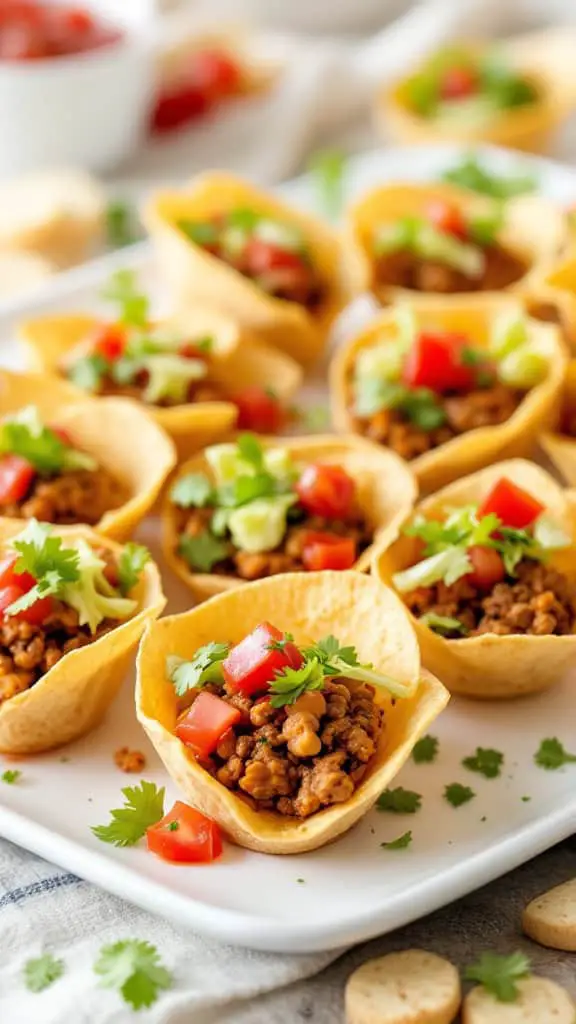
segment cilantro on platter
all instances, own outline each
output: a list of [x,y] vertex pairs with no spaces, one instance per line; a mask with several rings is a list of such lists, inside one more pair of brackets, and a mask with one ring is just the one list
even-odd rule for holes
[[178,552],[193,570],[204,573],[209,573],[216,564],[225,560],[230,552],[230,545],[214,536],[209,530],[205,530],[196,536],[184,534],[179,538]]
[[90,827],[93,834],[102,841],[121,847],[131,846],[137,843],[144,835],[148,827],[154,825],[163,817],[165,788],[160,789],[152,782],[141,780],[140,785],[121,789],[126,801],[122,808],[110,810],[111,818],[110,824]]
[[459,807],[473,799],[476,795],[472,789],[459,783],[453,783],[445,786],[444,797],[455,809]]
[[381,811],[386,811],[394,813],[404,813],[411,814],[416,812],[420,809],[422,799],[421,795],[413,791],[407,790],[402,787],[396,787],[398,788],[385,790],[378,798],[376,802],[376,808]]
[[11,785],[16,783],[20,779],[22,775],[22,770],[8,769],[4,771],[0,777],[1,781],[7,784]]
[[530,961],[522,952],[516,952],[508,956],[485,951],[475,964],[469,966],[465,969],[464,976],[466,980],[478,982],[492,995],[500,1002],[510,1003],[515,1001],[519,993],[517,982],[530,974]]
[[388,842],[380,843],[381,847],[390,850],[398,850],[405,849],[411,845],[412,839],[412,831],[409,830],[394,840]]
[[474,755],[467,757],[462,760],[462,765],[469,770],[483,775],[488,779],[500,776],[503,763],[504,763],[504,755],[500,752],[494,749],[477,747]]
[[126,939],[102,947],[93,970],[100,978],[100,983],[102,987],[118,990],[125,1001],[135,1010],[151,1006],[157,999],[160,991],[168,989],[172,982],[172,974],[161,964],[157,948],[146,941],[134,939]]
[[497,199],[506,200],[515,196],[536,191],[537,181],[534,175],[530,174],[501,175],[489,172],[479,161],[472,152],[459,163],[445,171],[441,176],[443,180],[475,192]]
[[52,954],[46,953],[39,957],[30,959],[26,963],[24,967],[24,980],[26,987],[30,992],[38,993],[49,987],[63,975],[65,969],[63,961],[55,958]]
[[439,742],[437,738],[431,735],[426,735],[415,743],[412,753],[412,757],[415,763],[431,763],[435,761],[438,753]]
[[136,585],[140,579],[146,565],[150,559],[150,553],[146,547],[133,542],[129,542],[124,545],[121,553],[118,564],[119,589],[122,595],[127,595]]
[[561,742],[556,738],[547,738],[542,741],[538,750],[534,756],[534,761],[538,766],[547,770],[557,770],[567,764],[572,763],[576,763],[576,754],[568,753]]
[[222,682],[222,661],[229,655],[230,645],[225,643],[210,642],[197,650],[191,660],[186,660],[175,655],[167,656],[167,673],[174,686],[177,696],[183,696],[193,689],[198,689],[209,682]]

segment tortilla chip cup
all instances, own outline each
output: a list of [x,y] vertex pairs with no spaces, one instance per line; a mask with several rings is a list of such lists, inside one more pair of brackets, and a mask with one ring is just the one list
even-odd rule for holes
[[[143,220],[157,248],[159,268],[165,276],[176,306],[186,312],[199,302],[222,309],[247,330],[255,331],[261,340],[283,350],[303,365],[309,365],[315,362],[323,350],[330,325],[346,301],[341,273],[339,244],[332,230],[308,214],[290,207],[275,196],[271,196],[236,177],[223,172],[210,172],[195,178],[185,190],[159,193],[152,197],[143,214]],[[180,219],[205,219],[238,207],[247,207],[294,225],[301,230],[325,290],[325,298],[317,312],[310,312],[300,304],[268,296],[257,284],[189,240],[176,225]]]
[[[215,340],[214,357],[210,365],[210,377],[232,392],[249,384],[273,388],[281,401],[288,401],[301,384],[301,368],[286,355],[261,344],[243,340],[236,324],[227,317],[211,310],[197,310],[193,313],[170,320],[166,325],[194,337],[211,336]],[[172,407],[156,407],[137,402],[173,440],[179,457],[183,458],[203,447],[221,439],[235,427],[238,409],[232,402],[224,401],[190,403]],[[55,315],[30,320],[20,325],[19,334],[30,368],[62,378],[69,356],[97,326],[98,321],[86,315]],[[86,398],[86,393],[67,383],[71,396]]]
[[[410,86],[419,69],[397,82],[394,87],[383,86],[376,95],[374,115],[376,125],[387,137],[404,144],[458,142],[467,145],[489,143],[524,151],[540,153],[546,151],[551,137],[560,124],[568,115],[574,100],[573,90],[568,90],[555,62],[545,63],[536,59],[534,53],[515,46],[513,40],[502,45],[503,56],[537,88],[540,97],[533,103],[499,112],[479,123],[471,117],[459,119],[424,117],[412,109],[410,102]],[[484,46],[464,43],[461,48],[470,53],[480,53]],[[541,45],[545,49],[548,43],[543,39]]]
[[[246,588],[225,593],[184,614],[165,618],[147,629],[139,651],[136,702],[137,716],[172,777],[190,804],[218,822],[232,840],[242,846],[264,853],[289,854],[311,851],[337,838],[366,814],[403,765],[416,743],[448,702],[448,693],[439,681],[421,669],[417,641],[404,609],[393,593],[369,577],[352,571],[290,574],[248,584]],[[272,620],[279,628],[292,632],[298,644],[310,643],[327,634],[335,634],[342,643],[356,645],[360,660],[400,680],[413,684],[415,692],[410,698],[393,701],[385,691],[379,691],[378,700],[386,709],[385,727],[380,745],[369,771],[349,801],[322,810],[303,820],[266,811],[255,811],[201,768],[185,745],[174,734],[177,716],[177,698],[166,674],[166,656],[173,653],[189,658],[200,646],[212,640],[237,643],[263,620]]]
[[[576,437],[552,432],[544,432],[539,439],[541,447],[570,487],[576,487]],[[576,360],[571,360],[568,366],[564,386],[563,404],[568,408],[576,408]]]
[[100,465],[111,472],[125,488],[128,498],[122,505],[108,511],[94,527],[99,533],[118,540],[128,539],[155,502],[166,478],[177,462],[174,446],[168,437],[137,403],[123,398],[105,398],[98,400],[85,396],[63,381],[38,374],[18,374],[0,369],[0,415],[8,415],[34,403],[44,421],[66,428],[77,446],[94,457]]
[[[0,752],[7,754],[37,754],[70,742],[97,726],[117,693],[133,661],[134,652],[146,625],[161,614],[166,602],[158,569],[152,561],[146,565],[141,579],[131,594],[139,603],[133,617],[93,642],[66,654],[29,689],[0,704]],[[63,538],[82,538],[92,544],[118,553],[122,550],[117,544],[82,526],[55,527],[55,533]],[[2,518],[0,522],[0,545],[4,545],[23,530],[22,520]]]
[[[489,634],[455,640],[443,638],[413,617],[413,622],[419,641],[423,664],[441,678],[451,692],[479,699],[503,699],[519,697],[546,689],[557,683],[576,660],[576,635],[503,635]],[[520,459],[495,464],[452,484],[421,502],[414,511],[430,518],[442,517],[451,509],[480,502],[503,475],[545,503],[546,508],[558,523],[576,540],[576,521],[570,497],[547,472],[533,463]],[[373,568],[380,581],[391,586],[393,575],[413,564],[421,557],[417,539],[403,536],[375,559]],[[549,561],[572,580],[576,580],[576,546],[556,553]]]
[[[350,436],[338,438],[328,434],[308,437],[258,439],[267,447],[280,446],[288,450],[297,466],[304,466],[313,461],[341,465],[356,481],[359,507],[374,531],[374,542],[359,558],[354,568],[360,571],[368,570],[374,552],[392,541],[411,511],[417,496],[417,488],[413,475],[405,462],[393,453],[366,440]],[[169,565],[190,588],[197,600],[202,600],[239,586],[245,587],[246,582],[237,577],[218,574],[195,573],[177,553],[178,541],[177,517],[168,491],[165,496],[162,515],[162,542],[164,558]],[[180,467],[174,481],[191,472],[200,472],[212,476],[209,465],[203,453],[199,453]]]
[[[529,390],[512,416],[503,424],[473,429],[408,462],[422,490],[429,492],[447,484],[461,476],[490,464],[497,459],[530,454],[541,431],[553,425],[558,416],[560,395],[568,361],[559,327],[531,319],[529,323],[530,340],[549,360],[548,374],[542,382]],[[522,307],[511,299],[491,293],[446,301],[446,296],[424,296],[416,303],[409,302],[419,330],[438,329],[464,334],[475,348],[486,349],[492,324],[500,315],[522,315]],[[360,351],[386,339],[394,340],[398,331],[395,310],[384,310],[361,334],[346,343],[337,353],[331,365],[330,374],[332,417],[336,430],[347,433],[359,431],[350,410],[352,383],[355,364]]]
[[[488,215],[494,210],[494,201],[449,184],[390,183],[369,191],[349,208],[345,229],[345,257],[350,286],[354,292],[374,291],[385,304],[398,298],[409,299],[416,306],[426,293],[378,284],[376,276],[376,262],[371,251],[377,230],[406,216],[424,216],[433,201],[446,201],[459,207],[466,217]],[[503,224],[497,240],[507,250],[526,264],[527,272],[506,290],[517,293],[530,293],[551,268],[566,239],[565,219],[563,213],[553,202],[537,196],[525,195],[510,199],[503,208]],[[448,302],[461,302],[462,294],[442,296]]]

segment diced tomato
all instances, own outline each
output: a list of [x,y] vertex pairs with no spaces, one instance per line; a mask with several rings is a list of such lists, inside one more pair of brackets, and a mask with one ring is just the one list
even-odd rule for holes
[[29,572],[17,573],[13,570],[19,556],[16,554],[6,556],[6,557],[0,561],[0,588],[4,588],[14,584],[22,589],[23,592],[27,592],[35,585],[36,580]]
[[[19,621],[23,621],[37,625],[43,623],[53,609],[54,603],[51,595],[40,599],[35,602],[30,607],[19,612],[13,618]],[[7,608],[25,594],[28,591],[14,583],[1,589],[0,590],[0,615],[3,615]]]
[[240,65],[226,52],[214,50],[204,50],[194,53],[191,58],[190,78],[208,101],[213,103],[237,94],[240,90],[242,85],[242,71]]
[[222,664],[222,670],[228,687],[234,692],[239,692],[250,695],[267,688],[277,674],[287,667],[298,668],[302,665],[304,659],[295,644],[288,642],[281,647],[272,647],[272,643],[285,640],[284,633],[268,622],[263,622],[234,647]]
[[83,34],[91,31],[94,27],[94,20],[89,11],[81,8],[72,8],[67,10],[65,9],[62,15],[62,23],[71,34]]
[[214,821],[181,801],[177,801],[169,812],[157,823],[147,829],[146,834],[148,849],[166,861],[184,863],[210,863],[222,854],[222,844],[219,827]]
[[207,96],[195,82],[185,81],[165,88],[159,95],[152,112],[150,127],[152,132],[160,134],[182,127],[206,114],[211,106]]
[[493,513],[501,520],[504,526],[520,529],[524,529],[533,523],[546,507],[529,493],[508,479],[504,477],[500,478],[478,508],[478,516],[481,517]]
[[121,358],[124,352],[127,341],[126,331],[122,325],[111,323],[109,324],[104,324],[97,329],[94,335],[92,345],[93,351],[108,361],[113,362]]
[[465,363],[465,350],[469,345],[468,338],[457,333],[424,331],[415,338],[405,359],[402,371],[403,382],[411,388],[427,388],[439,393],[450,391],[465,391],[474,388],[476,376],[475,367]]
[[285,270],[293,269],[300,272],[305,265],[301,256],[296,252],[284,249],[257,237],[252,237],[248,242],[244,251],[243,255],[248,273],[255,277],[266,274],[275,270]]
[[230,399],[236,406],[238,410],[237,428],[243,430],[249,430],[259,433],[275,434],[281,432],[287,424],[287,410],[276,396],[268,389],[255,385],[250,385],[231,395]]
[[349,514],[355,498],[356,485],[354,480],[341,466],[321,463],[311,463],[303,470],[295,487],[300,503],[306,511],[313,515],[337,519],[346,518]]
[[211,754],[215,749],[224,733],[240,720],[241,714],[239,710],[217,696],[206,691],[202,691],[196,698],[186,715],[177,723],[175,731],[177,736],[199,757],[204,758]]
[[469,547],[467,553],[474,570],[466,576],[471,584],[482,590],[488,591],[505,578],[505,567],[499,552],[492,548],[480,545],[476,545]]
[[443,100],[455,100],[464,98],[475,94],[478,90],[478,76],[473,68],[465,66],[456,66],[446,69],[440,83],[440,95]]
[[352,568],[356,560],[356,544],[353,538],[344,537],[326,532],[319,532],[309,531],[305,537],[302,555],[303,564],[308,571],[335,570],[346,570]]
[[426,212],[429,221],[441,232],[452,235],[462,240],[466,239],[468,234],[468,230],[465,218],[461,210],[456,204],[443,200],[434,200],[428,206]]
[[5,455],[0,460],[0,502],[5,504],[20,502],[26,495],[36,474],[34,467],[25,459],[17,455]]

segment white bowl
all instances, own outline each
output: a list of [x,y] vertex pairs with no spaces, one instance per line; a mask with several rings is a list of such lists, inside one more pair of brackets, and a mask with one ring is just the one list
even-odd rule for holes
[[18,63],[0,61],[0,177],[12,176],[17,173],[65,164],[95,171],[106,171],[117,165],[135,149],[144,136],[154,88],[154,33],[155,21],[153,0],[133,0],[121,3],[116,0],[83,0],[84,6],[92,10],[97,18],[107,20],[123,32],[122,39],[106,47],[75,56],[54,58]]

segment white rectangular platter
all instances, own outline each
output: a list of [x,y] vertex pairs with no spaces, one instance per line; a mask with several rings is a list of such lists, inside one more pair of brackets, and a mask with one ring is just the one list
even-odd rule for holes
[[[394,929],[457,898],[541,852],[576,830],[576,764],[551,773],[535,766],[533,756],[543,738],[557,737],[572,751],[576,746],[574,707],[576,675],[545,694],[518,703],[482,704],[455,699],[432,730],[441,743],[435,764],[408,764],[394,784],[422,793],[422,809],[415,815],[396,815],[374,811],[342,840],[318,852],[292,857],[266,857],[227,844],[222,859],[207,867],[170,866],[147,853],[144,848],[116,849],[95,839],[89,826],[108,822],[109,810],[122,804],[121,788],[139,779],[121,774],[112,762],[115,749],[127,745],[147,752],[144,777],[167,787],[166,808],[178,796],[134,718],[131,678],[100,729],[62,751],[21,761],[22,779],[14,786],[0,786],[0,835],[153,912],[222,941],[270,951],[305,952],[336,948]],[[31,312],[92,307],[112,266],[131,264],[151,278],[150,257],[145,245],[62,276],[42,295],[0,317],[0,364],[18,366],[18,353],[12,339],[13,322]],[[348,196],[380,180],[433,177],[454,159],[454,150],[431,149],[376,152],[350,160],[347,186]],[[576,174],[549,162],[522,158],[522,163],[535,171],[545,192],[563,203],[576,198]],[[489,780],[466,770],[460,762],[478,746],[497,748],[506,755],[501,777]],[[455,781],[471,787],[477,796],[457,810],[443,798],[444,787]],[[189,604],[188,594],[163,566],[170,611],[184,610]],[[313,207],[315,200],[310,180],[302,179],[282,189],[297,201]],[[500,168],[517,167],[520,157],[486,150],[486,162]],[[410,848],[394,852],[380,846],[411,828],[414,837]],[[157,523],[149,519],[139,536],[157,554]],[[0,772],[8,766],[8,760],[0,758]]]

